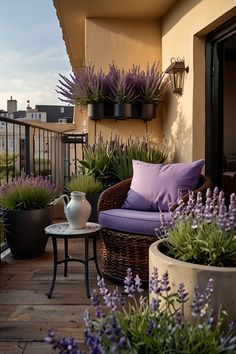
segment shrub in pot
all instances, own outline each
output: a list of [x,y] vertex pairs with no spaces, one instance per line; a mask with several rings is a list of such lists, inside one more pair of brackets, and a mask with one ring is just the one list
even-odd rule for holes
[[156,107],[160,102],[164,102],[166,93],[169,86],[170,82],[169,76],[164,73],[159,71],[159,63],[154,62],[150,68],[148,63],[146,70],[138,71],[136,78],[135,86],[137,97],[136,104],[133,108],[137,111],[132,115],[138,118],[148,119],[152,119],[156,117]]
[[96,222],[98,221],[97,214],[97,204],[99,196],[103,186],[102,182],[98,180],[93,176],[95,175],[84,175],[80,174],[82,175],[73,176],[70,180],[70,181],[66,183],[65,188],[66,192],[70,194],[71,192],[75,191],[79,191],[85,193],[86,193],[86,198],[90,204],[92,209],[91,212],[90,216],[88,220],[90,222]]
[[127,118],[132,116],[132,103],[136,100],[138,96],[136,92],[135,87],[136,78],[138,67],[133,66],[131,70],[125,71],[124,68],[120,70],[113,64],[109,68],[109,72],[107,76],[108,88],[108,99],[115,103],[114,106],[114,117],[121,118]]
[[[172,222],[171,226],[163,222],[162,228],[157,231],[158,235],[165,238],[153,243],[149,250],[149,270],[156,266],[161,272],[168,271],[170,277],[170,281],[175,291],[180,278],[184,279],[186,285],[190,290],[190,297],[193,293],[195,285],[201,290],[206,279],[213,278],[215,285],[214,308],[217,312],[220,306],[228,313],[228,322],[232,321],[236,322],[236,307],[234,294],[236,286],[236,195],[232,193],[230,203],[227,208],[224,198],[224,193],[215,188],[213,193],[209,188],[204,199],[200,192],[196,195],[191,191],[188,202],[185,204],[180,196],[177,207],[172,213]],[[190,308],[187,308],[186,314],[190,313]]]
[[71,74],[70,73],[70,78],[64,77],[66,76],[60,74],[60,79],[59,81],[60,85],[57,85],[57,88],[56,92],[65,97],[60,99],[61,101],[68,102],[72,104],[77,105],[83,110],[88,108],[88,117],[92,118],[97,119],[104,117],[104,108],[103,104],[105,100],[107,93],[107,80],[106,75],[100,70],[95,71],[95,65],[89,65],[80,68],[76,70]]
[[6,238],[12,254],[13,258],[29,258],[39,256],[44,252],[48,239],[45,235],[44,230],[52,221],[53,209],[52,203],[55,196],[55,188],[48,179],[41,176],[33,177],[25,176],[27,177],[17,177],[0,187],[0,206],[2,210],[7,232],[6,233]]

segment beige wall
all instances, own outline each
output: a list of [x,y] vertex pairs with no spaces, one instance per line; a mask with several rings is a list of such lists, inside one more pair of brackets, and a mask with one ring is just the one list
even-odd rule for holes
[[[140,64],[142,69],[146,68],[148,61],[151,65],[155,60],[157,62],[161,60],[161,24],[155,20],[149,21],[142,20],[138,21],[111,19],[87,19],[85,29],[85,56],[87,64],[91,62],[96,65],[97,70],[102,67],[104,71],[108,71],[108,65],[114,61],[118,67],[128,69],[134,64]],[[112,134],[118,133],[124,138],[130,135],[135,136],[143,136],[146,132],[151,133],[162,140],[162,108],[160,104],[157,110],[157,118],[145,123],[141,120],[135,119],[131,119],[119,121],[112,119],[106,119],[95,122],[89,119],[87,128],[90,142],[94,141],[94,137],[101,131],[103,136],[107,138]],[[76,121],[84,122],[87,115],[81,114],[78,109],[76,112]]]
[[183,95],[180,98],[174,95],[170,95],[168,103],[165,108],[166,113],[163,125],[163,133],[169,137],[169,141],[171,156],[174,161],[191,161],[205,156],[204,148],[205,144],[204,138],[205,134],[205,79],[205,35],[234,15],[236,11],[236,0],[184,0],[178,1],[176,5],[163,20],[162,25],[162,65],[164,69],[169,66],[171,57],[177,57],[184,58],[186,66],[190,68],[189,72],[186,76]]

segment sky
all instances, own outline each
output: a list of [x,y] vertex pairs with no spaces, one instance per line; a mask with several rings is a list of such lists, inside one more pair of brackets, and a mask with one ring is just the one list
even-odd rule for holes
[[11,97],[17,100],[17,110],[25,110],[27,105],[27,99],[33,109],[37,105],[63,105],[64,103],[58,99],[58,95],[55,90],[59,79],[59,73],[68,76],[71,71],[71,67],[62,36],[61,30],[54,6],[53,5],[53,0],[0,0],[1,15],[0,30],[0,109],[7,110],[7,100]]

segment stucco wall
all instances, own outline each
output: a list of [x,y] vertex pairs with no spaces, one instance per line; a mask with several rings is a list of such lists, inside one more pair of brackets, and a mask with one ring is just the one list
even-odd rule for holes
[[[161,24],[155,20],[148,21],[144,20],[140,20],[98,19],[86,19],[85,30],[85,53],[86,63],[92,62],[98,69],[102,67],[104,71],[108,71],[108,65],[114,61],[118,67],[128,69],[134,64],[139,64],[143,70],[149,61],[150,65],[155,61],[161,61]],[[162,140],[162,108],[160,104],[157,110],[157,117],[151,121],[145,123],[141,120],[135,119],[122,120],[117,121],[113,119],[97,121],[95,127],[95,122],[89,119],[87,128],[90,142],[94,141],[94,137],[101,131],[103,136],[107,138],[112,134],[118,134],[124,138],[130,136],[143,136],[146,132],[151,133]],[[85,121],[86,117],[85,114],[81,120]],[[77,110],[77,118],[79,113]]]
[[170,95],[168,103],[165,108],[165,119],[163,122],[163,133],[169,137],[169,142],[171,154],[174,161],[191,161],[195,159],[205,157],[205,94],[205,35],[223,23],[235,14],[236,0],[189,0],[187,1],[178,1],[174,7],[163,20],[162,25],[162,64],[163,68],[169,67],[171,57],[176,57],[184,58],[186,66],[189,66],[189,72],[186,76],[183,95],[180,98],[174,95]]

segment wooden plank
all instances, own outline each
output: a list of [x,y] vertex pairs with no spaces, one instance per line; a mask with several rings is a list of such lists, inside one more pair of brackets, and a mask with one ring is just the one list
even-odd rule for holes
[[[0,353],[3,354],[21,354],[25,353],[25,349],[27,344],[26,342],[0,342]],[[51,352],[44,352],[48,354]],[[48,348],[49,350],[49,347]]]
[[82,342],[84,339],[84,327],[76,323],[68,322],[64,323],[59,321],[53,322],[50,321],[46,322],[33,322],[6,321],[1,322],[0,335],[0,341],[6,342],[7,341],[13,342],[17,341],[32,342],[39,341],[43,341],[47,335],[49,329],[53,329],[58,337],[64,336],[67,337],[73,336],[77,340]]

